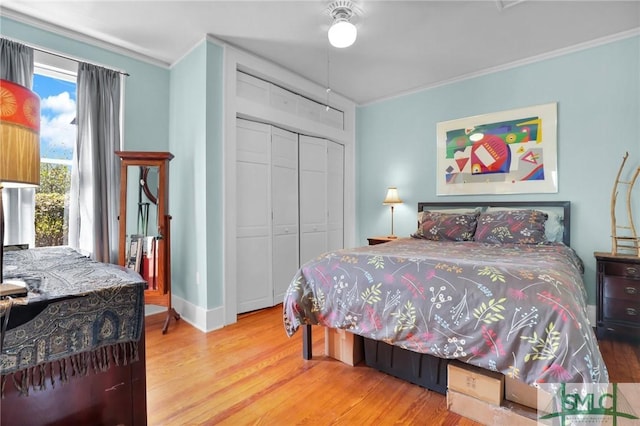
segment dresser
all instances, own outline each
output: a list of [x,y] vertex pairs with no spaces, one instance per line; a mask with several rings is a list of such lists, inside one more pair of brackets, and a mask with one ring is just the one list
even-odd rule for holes
[[599,337],[610,336],[620,336],[640,338],[640,257],[625,255],[614,255],[602,252],[594,252],[597,262],[597,332]]

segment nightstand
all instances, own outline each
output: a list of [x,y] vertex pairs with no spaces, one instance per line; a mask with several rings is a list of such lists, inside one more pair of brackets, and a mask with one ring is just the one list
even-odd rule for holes
[[379,236],[375,236],[377,237],[373,237],[367,238],[369,245],[374,245],[386,243],[393,240],[397,239],[397,237]]
[[640,338],[640,257],[628,255],[613,255],[609,253],[594,252],[597,262],[597,333],[599,338],[608,335],[633,337]]

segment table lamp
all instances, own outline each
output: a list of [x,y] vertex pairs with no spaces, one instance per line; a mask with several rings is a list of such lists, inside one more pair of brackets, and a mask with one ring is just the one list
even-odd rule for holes
[[[4,252],[4,213],[1,195],[3,188],[36,187],[40,184],[40,100],[37,94],[25,87],[6,80],[0,80],[0,266],[2,265]],[[7,283],[3,279],[2,267],[0,267],[0,298],[11,296],[16,297],[26,295],[27,290],[25,286]]]
[[394,235],[393,224],[394,205],[398,204],[402,204],[402,200],[399,197],[398,192],[396,187],[389,187],[385,198],[382,205],[390,205],[391,209],[391,234],[387,237],[393,239],[398,238]]

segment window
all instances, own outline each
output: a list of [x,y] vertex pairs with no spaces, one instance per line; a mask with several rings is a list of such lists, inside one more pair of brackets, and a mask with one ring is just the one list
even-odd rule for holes
[[35,247],[62,245],[68,244],[69,200],[72,158],[77,136],[75,121],[76,111],[76,73],[35,62],[33,89],[41,98],[41,127],[40,131],[41,165],[40,185],[35,194]]

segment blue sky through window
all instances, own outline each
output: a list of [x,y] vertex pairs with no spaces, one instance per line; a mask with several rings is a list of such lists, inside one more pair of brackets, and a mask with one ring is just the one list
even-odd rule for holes
[[33,91],[39,95],[41,100],[41,129],[40,133],[41,147],[41,158],[64,160],[71,160],[76,138],[76,125],[71,123],[76,115],[76,86],[75,82],[66,81],[34,73]]

